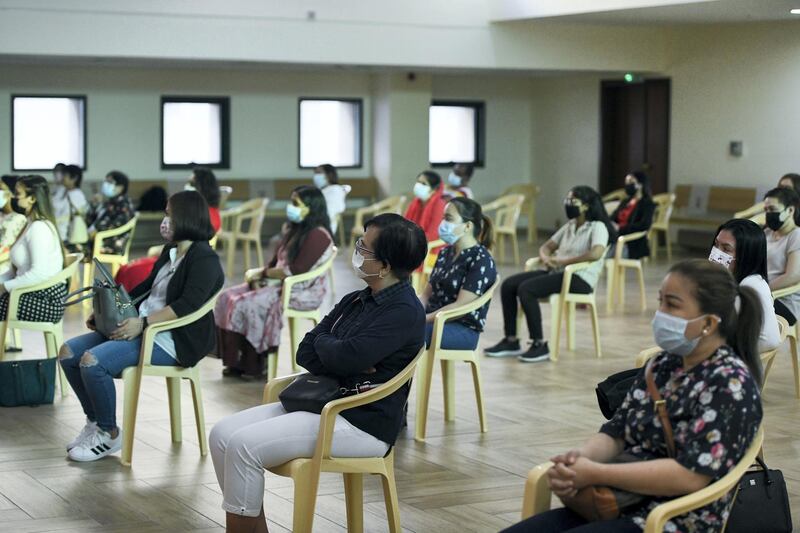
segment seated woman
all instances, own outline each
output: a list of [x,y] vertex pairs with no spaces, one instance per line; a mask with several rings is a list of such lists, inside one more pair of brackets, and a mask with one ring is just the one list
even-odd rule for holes
[[800,174],[794,173],[787,173],[780,178],[777,187],[781,187],[791,189],[800,195]]
[[[250,377],[261,376],[264,372],[264,364],[267,353],[279,346],[283,320],[282,311],[282,290],[281,281],[288,276],[301,274],[318,267],[331,256],[333,248],[333,240],[330,228],[325,199],[318,187],[302,186],[294,190],[286,210],[288,223],[274,256],[259,278],[227,289],[220,297],[215,308],[215,319],[218,330],[218,348],[225,367],[222,374]],[[328,290],[328,277],[323,275],[315,279],[303,282],[293,287],[291,302],[292,308],[303,310],[315,309],[320,306]]]
[[[588,294],[593,292],[603,267],[603,259],[606,248],[613,238],[614,232],[599,194],[588,186],[577,186],[568,193],[565,202],[565,212],[569,221],[539,248],[540,270],[515,274],[501,284],[501,291],[505,337],[497,344],[485,350],[486,356],[501,357],[517,355],[522,362],[536,362],[549,359],[549,347],[543,339],[542,320],[539,299],[561,292],[563,277],[563,267],[571,264],[590,261],[593,265],[573,275],[569,289],[571,293]],[[517,307],[519,301],[526,318],[532,343],[527,351],[521,349],[517,330]]]
[[709,260],[720,264],[729,269],[736,280],[742,287],[749,287],[756,293],[762,308],[762,325],[757,347],[759,352],[765,352],[777,348],[781,342],[778,324],[774,308],[774,303],[767,280],[767,246],[764,231],[754,221],[743,219],[734,219],[725,223],[718,228],[710,254]]
[[[93,240],[97,232],[117,228],[122,226],[133,218],[135,214],[133,204],[127,194],[128,190],[129,180],[126,175],[118,171],[111,171],[106,176],[101,188],[102,199],[91,204],[87,213],[86,218],[90,240]],[[102,244],[102,252],[112,254],[123,254],[129,237],[129,233],[106,239]]]
[[465,197],[471,199],[473,198],[473,192],[469,186],[474,170],[474,165],[466,163],[457,163],[453,165],[452,170],[448,176],[443,192],[443,196],[446,201],[456,197]]
[[422,228],[429,243],[439,239],[439,226],[443,218],[446,202],[442,197],[441,177],[434,171],[424,171],[418,175],[413,191],[414,198],[409,205],[404,215],[404,217]]
[[13,192],[16,188],[18,177],[13,175],[3,175],[0,182],[0,274],[7,272],[11,267],[9,260],[9,256],[10,250],[26,226],[28,221],[25,215],[15,211],[13,208],[16,204],[15,198],[13,198]]
[[[121,432],[116,423],[116,397],[113,379],[126,368],[138,364],[143,332],[149,325],[171,320],[193,313],[205,304],[223,285],[224,277],[218,255],[207,244],[213,233],[205,201],[197,192],[183,191],[170,196],[160,231],[167,244],[148,278],[131,292],[132,299],[150,293],[139,305],[139,318],[126,319],[108,338],[95,331],[69,340],[62,346],[59,357],[65,375],[80,402],[86,417],[86,424],[75,439],[66,446],[69,459],[83,462],[96,460],[120,450],[122,441]],[[156,335],[151,361],[153,365],[193,367],[214,348],[213,316],[209,313],[196,322]],[[88,328],[94,330],[94,316],[86,322]]]
[[314,169],[313,181],[315,186],[321,190],[326,202],[331,231],[334,235],[337,230],[338,218],[346,210],[346,197],[350,190],[349,186],[339,185],[337,168],[329,164],[323,164]]
[[[800,282],[800,229],[795,221],[800,205],[800,196],[792,189],[780,187],[771,190],[764,196],[764,207],[767,228],[764,230],[767,242],[767,269],[769,286],[772,291],[792,286]],[[775,312],[786,319],[790,325],[794,325],[800,313],[800,292],[775,300]]]
[[[344,387],[354,388],[365,382],[379,384],[390,380],[410,363],[423,345],[425,332],[425,313],[408,280],[411,272],[419,266],[426,254],[426,239],[420,228],[397,214],[382,214],[368,221],[352,255],[355,274],[367,283],[367,288],[346,295],[320,323],[305,336],[298,350],[297,361],[312,374],[336,377]],[[216,475],[224,496],[223,507],[227,512],[227,529],[229,533],[267,531],[263,505],[264,470],[296,458],[312,456],[316,446],[320,415],[309,412],[287,412],[279,402],[251,408],[223,419],[214,426],[208,439]],[[400,431],[410,387],[403,387],[395,393],[379,401],[345,411],[336,418],[331,455],[338,457],[383,457],[394,443]]]
[[69,243],[69,236],[70,223],[74,215],[84,216],[88,208],[88,203],[86,197],[80,188],[83,174],[81,168],[76,165],[66,165],[55,174],[61,179],[53,189],[51,199],[55,218],[60,236],[66,245],[71,245],[75,249],[80,249],[83,243]]
[[[0,321],[6,321],[9,301],[9,291],[38,284],[59,273],[64,268],[64,253],[53,216],[48,183],[43,177],[36,175],[22,176],[17,182],[15,188],[16,197],[12,200],[15,211],[25,215],[27,225],[11,247],[10,252],[11,269],[0,275]],[[26,321],[57,323],[63,317],[64,311],[63,299],[67,293],[66,283],[22,295],[19,302],[18,319]]]
[[[434,319],[437,312],[466,304],[478,298],[495,283],[497,275],[495,264],[489,250],[492,244],[492,224],[490,219],[482,213],[480,205],[475,201],[464,198],[455,198],[447,204],[444,218],[439,227],[440,238],[448,244],[439,253],[428,283],[421,297],[426,313],[426,344],[430,345]],[[468,315],[446,323],[443,332],[442,348],[471,351],[477,347],[479,336],[485,325],[489,303]]]
[[[618,235],[624,236],[630,234],[649,230],[652,223],[656,206],[651,197],[650,185],[648,176],[642,170],[627,175],[625,179],[625,191],[628,197],[622,201],[610,217],[612,222],[617,230]],[[639,259],[650,256],[650,251],[647,236],[627,243],[626,248],[623,252],[623,257],[633,259]]]
[[[761,325],[761,306],[754,291],[738,284],[724,268],[705,260],[690,260],[673,265],[659,290],[660,307],[652,324],[656,343],[664,350],[649,363],[656,386],[666,400],[667,414],[674,432],[675,452],[671,458],[667,452],[666,439],[647,386],[644,372],[640,373],[615,416],[581,447],[553,457],[554,466],[547,472],[550,489],[568,506],[536,515],[508,529],[503,533],[548,532],[642,532],[648,512],[664,501],[700,490],[723,476],[738,463],[755,437],[762,418],[762,408],[759,390],[761,367],[756,345]],[[608,486],[619,490],[646,496],[643,505],[622,512],[619,519],[589,523],[569,508],[571,498],[582,488],[595,485]],[[664,531],[721,531],[733,493],[702,508],[672,519]],[[635,457],[639,461],[613,464],[613,459],[624,452]],[[736,300],[741,302],[738,314]]]

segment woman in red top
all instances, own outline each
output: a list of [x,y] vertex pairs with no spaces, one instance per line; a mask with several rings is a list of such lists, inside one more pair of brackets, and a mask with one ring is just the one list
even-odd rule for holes
[[418,176],[413,191],[415,197],[408,207],[404,217],[422,228],[429,242],[439,239],[438,229],[444,215],[444,211],[447,202],[442,197],[443,192],[441,176],[433,171],[424,171]]
[[[619,235],[624,235],[649,230],[652,223],[655,208],[655,204],[651,198],[649,178],[642,170],[627,175],[625,179],[625,190],[628,197],[621,202],[610,218]],[[624,253],[625,257],[632,259],[638,259],[651,255],[647,236],[637,240],[629,242]]]

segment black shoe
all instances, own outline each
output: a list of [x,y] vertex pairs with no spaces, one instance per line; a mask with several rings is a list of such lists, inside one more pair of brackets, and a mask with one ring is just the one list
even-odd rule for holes
[[509,341],[505,338],[493,346],[484,350],[485,355],[489,357],[507,357],[521,354],[525,351],[520,346],[519,340]]
[[547,342],[535,342],[526,352],[519,355],[518,357],[519,361],[528,363],[545,361],[550,359],[550,355]]
[[222,375],[225,377],[238,377],[242,375],[244,373],[240,369],[232,367],[224,367],[222,371]]

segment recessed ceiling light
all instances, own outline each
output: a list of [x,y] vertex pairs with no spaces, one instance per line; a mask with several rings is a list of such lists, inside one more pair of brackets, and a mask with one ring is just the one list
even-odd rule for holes
[[800,8],[795,8],[797,9],[791,9],[790,12],[791,14],[796,15],[800,15]]

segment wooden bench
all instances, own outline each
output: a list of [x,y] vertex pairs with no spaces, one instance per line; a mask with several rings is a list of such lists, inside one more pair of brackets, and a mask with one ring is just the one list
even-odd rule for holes
[[757,201],[758,193],[756,187],[739,187],[708,185],[693,185],[684,184],[675,186],[676,201],[671,220],[672,225],[679,226],[677,243],[688,248],[708,248],[715,230],[724,222],[733,218],[736,213],[752,206]]

